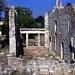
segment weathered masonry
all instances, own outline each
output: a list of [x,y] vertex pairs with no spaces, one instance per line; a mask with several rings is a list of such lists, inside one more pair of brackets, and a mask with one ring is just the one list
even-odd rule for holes
[[[45,23],[45,28],[44,29],[36,29],[36,28],[32,28],[32,29],[30,28],[30,29],[27,29],[27,28],[22,28],[20,30],[19,36],[21,35],[24,35],[25,34],[26,36],[25,37],[26,37],[25,43],[26,43],[26,46],[27,48],[33,46],[35,47],[38,46],[38,47],[46,47],[46,48],[49,48],[49,31],[47,27],[48,27],[48,24],[47,23]],[[10,8],[10,10],[9,10],[9,53],[11,55],[13,54],[13,55],[16,55],[16,54],[19,50],[17,50],[17,43],[20,43],[17,41],[19,37],[18,38],[16,34],[17,34],[17,31],[16,30],[17,30],[17,27],[15,22],[15,14],[16,14],[15,8],[13,7]],[[32,45],[32,42],[30,46],[29,39],[30,37],[29,36],[31,34],[35,35],[35,42],[37,41],[37,43],[34,44],[34,45]],[[30,40],[34,41],[33,39]],[[32,37],[32,36],[31,36]],[[17,38],[16,38],[17,37]],[[43,43],[42,42],[43,42]],[[42,43],[42,44],[41,44]]]
[[[32,46],[37,47],[35,46],[42,47],[46,47],[48,50],[49,46],[49,34],[48,23],[47,18],[48,20],[48,16],[46,17],[45,18],[45,28],[31,28],[29,29],[25,28],[21,28],[20,31],[21,35],[22,35],[26,36],[26,42],[25,40],[26,46],[27,47],[29,47],[32,45],[29,46],[30,42],[29,44],[29,37],[30,39],[29,35],[31,34],[35,35],[35,41],[38,43],[33,45]],[[24,34],[25,34],[26,35],[24,35]],[[32,36],[31,35],[31,37],[32,37]],[[32,40],[32,39],[31,38],[31,40]],[[41,45],[41,43],[42,43],[42,44]]]
[[75,57],[75,5],[71,5],[69,2],[66,6],[66,7],[63,8],[62,4],[61,6],[61,0],[56,0],[56,5],[53,9],[51,13],[46,13],[46,16],[48,16],[48,20],[46,21],[48,21],[49,35],[50,46],[50,50],[52,50],[60,59],[65,60],[65,62],[71,63],[70,62],[74,61]]
[[[34,46],[34,47],[37,46],[40,47],[40,46],[45,46],[45,29],[36,29],[36,28],[30,28],[30,29],[27,29],[27,28],[22,28],[20,30],[21,35],[24,35],[26,37],[26,39],[24,39],[26,44],[26,47]],[[41,42],[43,42],[43,44],[41,45]],[[33,38],[34,35],[34,38]],[[24,34],[25,34],[25,35]],[[31,37],[32,37],[32,38]],[[34,44],[33,44],[34,43]]]
[[[26,39],[25,39],[26,47],[34,46],[35,47],[38,46],[38,47],[46,47],[46,48],[49,48],[49,45],[48,42],[49,42],[49,30],[47,31],[45,29],[38,29],[38,28],[36,29],[36,28],[30,28],[30,29],[27,29],[27,28],[22,28],[20,30],[21,35],[24,35],[25,33]],[[30,45],[30,43],[29,40],[31,39],[33,41],[35,40],[36,43],[34,45]],[[34,40],[31,38],[33,34],[35,37]],[[29,37],[29,35],[32,35]],[[48,32],[48,33],[47,32]],[[29,38],[30,38],[30,39]]]
[[[45,26],[46,29],[25,29],[24,27],[23,29],[20,29],[20,33],[19,32],[17,32],[17,26],[15,22],[15,14],[16,14],[15,8],[13,6],[12,7],[10,7],[10,9],[9,9],[9,55],[8,55],[8,65],[11,66],[14,69],[17,67],[23,68],[24,66],[23,66],[24,62],[23,62],[25,59],[20,58],[22,56],[22,54],[19,54],[19,58],[17,58],[17,53],[20,53],[21,51],[19,52],[19,46],[21,45],[19,43],[20,40],[18,40],[19,37],[15,35],[18,35],[18,33],[19,33],[19,36],[20,36],[20,33],[22,34],[26,34],[26,47],[29,47],[29,45],[28,45],[29,43],[28,43],[28,40],[29,39],[28,36],[29,34],[37,34],[38,37],[37,38],[38,39],[38,45],[37,45],[40,48],[41,45],[40,44],[41,43],[41,40],[40,39],[42,38],[39,36],[44,35],[44,41],[46,42],[44,43],[44,47],[49,48],[49,30],[46,27],[48,26],[48,24]],[[17,65],[17,63],[21,65]],[[13,62],[14,61],[14,63]],[[16,62],[18,62],[16,63]],[[35,45],[34,45],[35,46]],[[18,46],[18,47],[17,46]],[[22,49],[21,49],[22,50]]]
[[20,36],[20,32],[19,28],[16,23],[15,19],[16,15],[15,17],[16,14],[16,11],[14,6],[11,6],[9,9],[9,55],[19,57],[21,56],[19,55],[23,56],[23,50],[22,45],[22,41]]
[[10,8],[9,13],[9,54],[12,55],[12,54],[16,55],[16,42],[15,29],[15,10],[14,6]]
[[[19,41],[22,41],[19,39],[17,39],[16,34],[18,33],[19,37],[21,35],[19,34],[24,35],[25,33],[25,38],[26,48],[33,46],[34,47],[38,46],[39,48],[43,46],[44,47],[45,47],[55,53],[55,55],[59,57],[61,59],[66,61],[64,62],[68,62],[69,63],[74,61],[75,59],[75,5],[73,5],[69,3],[65,6],[67,7],[63,7],[62,4],[61,0],[56,0],[56,5],[53,9],[51,13],[46,13],[45,16],[45,28],[43,29],[34,29],[36,28],[32,29],[34,28],[31,29],[21,28],[20,31],[18,30],[20,33],[17,32],[16,33],[17,27],[16,28],[15,18],[16,12],[14,7],[10,7],[9,10],[9,55],[13,56],[13,55],[17,56],[16,55],[21,52],[18,52],[22,50],[19,50],[19,46],[21,45]],[[30,37],[33,36],[34,36],[34,40]],[[30,42],[34,42],[33,44]]]

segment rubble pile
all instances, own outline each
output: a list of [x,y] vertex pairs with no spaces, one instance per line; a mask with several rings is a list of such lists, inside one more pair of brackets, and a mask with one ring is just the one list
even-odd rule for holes
[[50,74],[55,75],[67,75],[71,74],[72,75],[75,71],[75,64],[72,64],[60,63],[57,61],[55,61],[51,59],[49,60],[32,60],[28,61],[25,67],[25,73],[29,75],[31,74],[34,75],[34,74],[37,75],[37,74],[42,75],[40,74],[44,75],[42,74],[47,75],[52,75]]
[[[75,64],[59,63],[60,62],[56,61],[51,59],[49,60],[44,59],[40,58],[42,59],[30,59],[24,62],[24,65],[22,71],[25,75],[75,75]],[[3,74],[7,75],[11,75],[15,70],[16,72],[16,69],[12,69],[11,67],[7,65],[7,66],[2,64],[1,66],[0,64],[0,75],[5,75]]]

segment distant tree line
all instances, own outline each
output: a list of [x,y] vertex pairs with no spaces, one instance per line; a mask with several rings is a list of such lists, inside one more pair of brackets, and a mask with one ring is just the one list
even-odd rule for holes
[[[44,28],[44,17],[42,16],[38,16],[37,18],[33,18],[31,9],[29,8],[19,7],[14,8],[16,9],[17,13],[15,19],[16,19],[16,23],[19,27],[20,28]],[[5,20],[4,18],[5,21],[3,26],[1,28],[0,26],[1,29],[0,30],[2,30],[3,34],[8,34],[9,30],[8,32],[9,28],[9,14],[7,10],[5,13]]]
[[16,7],[17,15],[16,17],[17,21],[17,25],[18,23],[19,27],[24,28],[22,27],[27,28],[43,28],[44,26],[44,17],[42,16],[36,17],[38,18],[33,18],[32,13],[33,15],[33,13],[30,8],[18,7]]
[[[44,17],[43,16],[38,16],[37,18],[33,18],[32,14],[33,14],[32,10],[30,8],[20,7],[20,6],[18,6],[14,8],[16,9],[17,12],[17,15],[16,15],[16,23],[20,28],[43,28],[44,27]],[[5,19],[4,20],[5,20],[4,26],[2,28],[4,34],[4,31],[7,31],[5,32],[7,34],[8,33],[8,25],[9,25],[9,15],[8,15],[8,11],[5,11]],[[2,12],[4,10],[4,7],[6,7],[7,6],[6,0],[0,0],[0,20],[1,20]],[[0,29],[1,29],[1,26]],[[3,9],[3,10],[2,9]],[[3,29],[4,29],[4,30]]]
[[[36,18],[35,19],[32,15],[33,13],[31,9],[29,8],[27,8],[18,6],[16,7],[15,8],[17,12],[15,19],[17,20],[15,20],[16,22],[16,26],[17,24],[19,28],[44,28],[44,17],[43,16],[39,16]],[[2,42],[4,47],[5,45],[3,44],[9,44],[9,38],[8,40],[9,36],[9,11],[6,9],[7,5],[6,0],[0,0],[0,21],[4,20],[4,25],[0,26],[0,30],[2,31],[2,35],[6,35],[6,39],[2,41],[0,41],[0,45]],[[3,13],[3,14],[2,15],[2,13]],[[5,17],[2,17],[3,16]],[[5,42],[4,43],[4,41],[5,41]]]

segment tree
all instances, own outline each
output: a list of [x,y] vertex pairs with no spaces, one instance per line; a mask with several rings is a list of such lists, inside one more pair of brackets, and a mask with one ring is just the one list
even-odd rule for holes
[[6,7],[6,0],[0,0],[0,21],[2,18],[2,10],[3,12],[5,5]]
[[17,13],[16,20],[17,18],[17,23],[19,26],[19,27],[23,28],[23,27],[27,28],[31,28],[34,23],[33,17],[32,16],[32,12],[29,8],[17,7],[16,8]]
[[36,26],[34,27],[40,28],[44,28],[44,17],[42,16],[38,16],[40,17],[35,18],[35,24]]
[[5,21],[3,26],[2,24],[2,31],[3,35],[7,35],[8,38],[9,32],[9,14],[7,10],[5,13],[5,17],[4,21]]
[[6,0],[0,0],[0,11],[3,10],[3,9],[6,5]]
[[[0,0],[0,20],[4,20],[4,25],[1,26],[1,30],[3,35],[7,35],[8,37],[9,31],[9,17],[8,10],[6,8],[6,0]],[[3,14],[2,15],[2,13],[3,13]],[[3,16],[5,17],[2,17]]]
[[[3,23],[5,24],[1,26],[0,29],[1,30],[3,35],[8,35],[9,31],[8,30],[8,21],[9,23],[8,18],[8,14],[9,13],[5,12],[6,3],[6,0],[0,0],[0,22],[2,20],[6,21]],[[5,16],[4,14],[5,13]],[[3,17],[4,16],[6,17]]]

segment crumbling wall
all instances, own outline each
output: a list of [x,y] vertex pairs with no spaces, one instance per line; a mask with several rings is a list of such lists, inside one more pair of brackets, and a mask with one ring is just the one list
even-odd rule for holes
[[[55,51],[56,55],[65,60],[65,61],[70,63],[71,59],[71,55],[70,46],[71,41],[72,33],[70,35],[70,31],[69,31],[71,27],[70,28],[71,23],[70,16],[68,13],[66,13],[65,9],[58,10],[58,8],[56,11],[50,14],[49,25],[49,30],[51,39],[52,38],[51,42],[52,44],[52,48],[51,48],[54,53]],[[61,45],[63,42],[63,52],[61,52]]]

